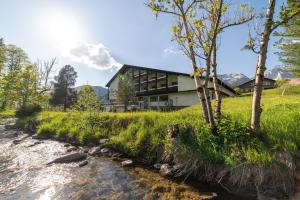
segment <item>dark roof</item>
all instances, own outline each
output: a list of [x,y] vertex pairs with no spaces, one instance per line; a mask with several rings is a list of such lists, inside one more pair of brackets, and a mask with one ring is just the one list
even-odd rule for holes
[[[244,84],[248,84],[249,83],[255,81],[255,78],[254,78],[250,80],[241,84],[236,86],[237,87],[243,86]],[[267,80],[275,82],[276,80],[271,79],[267,78],[264,77],[264,80]]]
[[[146,67],[136,66],[132,65],[124,64],[118,71],[109,81],[109,82],[104,86],[109,87],[110,83],[117,77],[119,73],[122,73],[126,71],[130,68],[137,68],[143,70],[149,70],[158,72],[171,74],[178,75],[188,76],[191,77],[191,74],[184,73],[171,71],[164,70],[152,68]],[[226,84],[220,80],[218,78],[218,83],[226,88],[231,91],[235,93],[236,93],[235,90],[234,90]],[[212,78],[209,79],[212,81]]]
[[143,70],[149,70],[158,72],[171,74],[178,75],[190,76],[190,74],[177,72],[164,70],[152,68],[137,66],[124,64],[119,70],[109,81],[106,85],[107,88],[113,80],[118,76],[118,74],[126,71],[130,68],[137,68]]

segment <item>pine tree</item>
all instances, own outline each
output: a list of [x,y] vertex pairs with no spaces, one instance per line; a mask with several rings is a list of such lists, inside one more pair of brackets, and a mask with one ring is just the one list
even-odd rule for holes
[[[288,22],[288,23],[283,25],[284,30],[281,32],[276,32],[275,35],[280,37],[280,38],[276,44],[276,45],[280,50],[281,51],[277,53],[279,56],[280,61],[285,64],[288,68],[289,71],[293,72],[295,76],[300,76],[300,15],[293,19]],[[288,0],[288,4],[287,8],[282,8],[281,17],[285,17],[284,16],[287,11],[292,12],[295,10],[299,9],[300,5],[300,2],[296,0]]]
[[65,111],[76,102],[76,92],[74,88],[72,87],[76,84],[77,73],[72,66],[68,65],[65,65],[59,72],[58,76],[55,76],[55,82],[53,83],[54,89],[54,90],[51,96],[49,104],[54,105],[54,106],[63,105],[63,110]]

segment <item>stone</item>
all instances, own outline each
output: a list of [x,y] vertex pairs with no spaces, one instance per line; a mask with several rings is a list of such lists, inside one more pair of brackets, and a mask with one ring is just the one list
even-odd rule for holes
[[109,141],[109,139],[108,138],[104,138],[99,140],[99,144],[101,145]]
[[65,146],[63,147],[70,147],[72,145],[67,143],[63,145]]
[[67,149],[67,153],[68,152],[76,151],[78,149],[75,147],[71,147]]
[[86,160],[81,162],[80,162],[78,166],[81,167],[82,167],[88,164],[88,161]]
[[107,148],[103,148],[99,151],[104,154],[109,152],[111,151]]
[[209,193],[201,195],[201,199],[205,200],[216,199],[218,197],[217,193],[212,192],[214,193]]
[[87,158],[87,154],[83,153],[71,153],[73,154],[69,154],[58,158],[46,164],[49,165],[55,163],[67,163],[78,162],[86,159]]
[[5,127],[5,129],[9,129],[7,130],[12,129],[17,129],[16,125],[14,124],[6,124]]
[[88,152],[89,155],[94,156],[98,154],[100,154],[101,150],[101,148],[99,147],[95,147],[91,148]]
[[162,165],[163,164],[157,163],[153,165],[154,168],[158,170],[160,170]]
[[28,147],[33,147],[34,146],[42,143],[42,141],[37,141],[32,144],[27,146]]
[[173,175],[173,168],[168,164],[164,164],[162,165],[161,166],[160,171],[159,171],[162,176],[169,176]]
[[13,144],[15,145],[20,144],[20,142],[23,140],[17,139],[15,140],[13,140]]
[[82,151],[84,153],[88,153],[89,151],[89,149],[87,148],[83,148]]
[[123,167],[126,166],[128,166],[132,164],[134,162],[131,160],[124,160],[126,161],[122,161],[121,164]]

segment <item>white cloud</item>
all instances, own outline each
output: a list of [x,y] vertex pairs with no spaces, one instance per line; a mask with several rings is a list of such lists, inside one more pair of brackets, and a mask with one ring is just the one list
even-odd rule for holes
[[178,54],[176,55],[181,54],[182,54],[182,52],[178,50],[174,50],[173,48],[167,48],[162,51],[166,54]]
[[109,51],[102,43],[94,44],[90,44],[86,42],[78,42],[78,43],[67,51],[66,55],[75,61],[100,70],[103,70],[115,68],[119,68],[123,65],[119,63],[112,57],[112,56]]

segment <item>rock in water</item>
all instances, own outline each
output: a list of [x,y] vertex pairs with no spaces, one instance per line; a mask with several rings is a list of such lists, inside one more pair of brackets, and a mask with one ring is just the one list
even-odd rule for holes
[[72,146],[68,143],[64,144],[64,147],[68,147]]
[[173,168],[167,164],[162,164],[164,165],[161,165],[160,171],[159,171],[162,176],[169,176],[173,175]]
[[46,164],[49,165],[55,163],[65,163],[78,162],[86,159],[87,157],[88,156],[84,153],[71,153],[73,154],[66,155],[56,159]]
[[27,146],[28,147],[33,147],[34,146],[42,143],[42,141],[37,141],[32,144]]
[[88,153],[89,155],[94,156],[98,154],[100,154],[101,150],[101,148],[99,147],[94,147],[90,149]]
[[104,154],[109,152],[111,151],[107,148],[104,148],[99,151]]
[[67,149],[67,153],[68,152],[76,151],[78,149],[75,147],[71,147]]
[[109,141],[109,139],[105,138],[104,139],[100,139],[99,142],[100,146],[101,145]]
[[124,166],[122,167],[130,165],[134,162],[131,160],[126,160],[122,162],[121,161],[121,165]]
[[162,165],[163,164],[157,163],[153,165],[154,168],[158,170],[160,170]]
[[201,199],[206,200],[214,199],[218,197],[218,195],[217,194],[213,192],[214,193],[210,193],[201,195]]
[[81,162],[80,162],[78,166],[81,167],[82,167],[88,164],[88,161],[86,160]]

